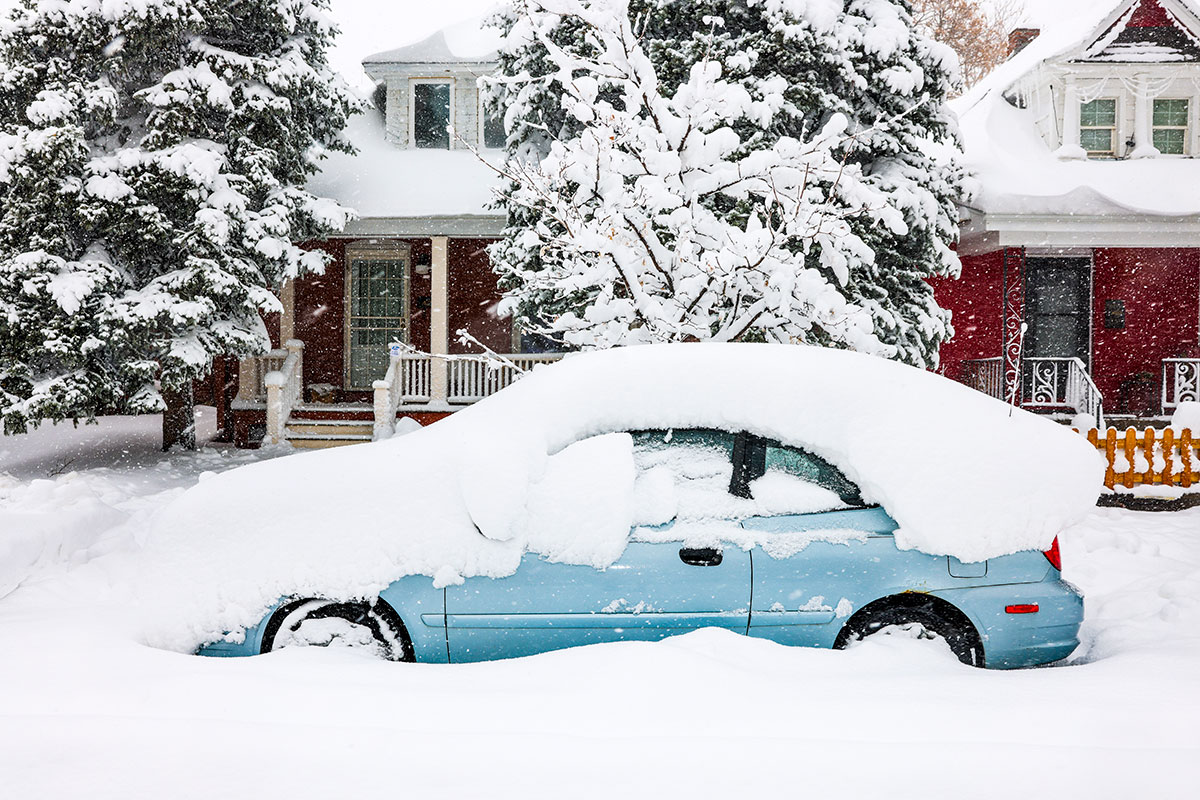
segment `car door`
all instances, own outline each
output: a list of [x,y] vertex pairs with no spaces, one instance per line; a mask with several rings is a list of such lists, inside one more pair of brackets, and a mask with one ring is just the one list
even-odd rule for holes
[[[828,646],[845,619],[855,610],[866,586],[894,548],[891,535],[897,525],[881,507],[864,505],[857,487],[830,463],[804,450],[762,440],[748,448],[747,488],[761,504],[774,505],[780,512],[743,519],[742,527],[755,533],[760,545],[753,548],[753,596],[748,634],[790,645]],[[759,481],[772,487],[776,497],[753,492]]]
[[673,534],[680,507],[663,508],[662,494],[685,498],[684,505],[699,503],[721,508],[721,495],[728,493],[733,437],[720,432],[644,432],[635,435],[635,456],[639,473],[634,495],[641,498],[635,511],[633,538],[617,561],[601,571],[590,566],[556,563],[527,552],[515,574],[501,579],[477,577],[447,588],[445,621],[450,661],[459,662],[516,657],[560,648],[618,640],[655,640],[701,627],[714,626],[744,632],[748,623],[750,592],[750,556],[746,551],[714,543],[686,548]]

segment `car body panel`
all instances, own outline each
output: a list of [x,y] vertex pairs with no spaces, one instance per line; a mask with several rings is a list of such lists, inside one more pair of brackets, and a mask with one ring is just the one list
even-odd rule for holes
[[734,548],[725,548],[720,565],[696,566],[682,562],[679,543],[630,542],[619,560],[602,571],[586,566],[553,563],[528,553],[514,575],[498,579],[476,577],[446,590],[447,629],[451,662],[462,662],[521,656],[565,647],[619,640],[653,640],[700,627],[713,626],[744,632],[747,624],[750,595],[750,554]]

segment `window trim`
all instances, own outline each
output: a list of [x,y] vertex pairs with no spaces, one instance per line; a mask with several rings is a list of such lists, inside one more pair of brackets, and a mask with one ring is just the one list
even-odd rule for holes
[[[1120,137],[1121,105],[1120,97],[1097,97],[1087,103],[1080,102],[1078,111],[1079,117],[1079,132],[1080,140],[1077,144],[1086,151],[1088,158],[1118,158],[1121,144]],[[1083,110],[1084,106],[1102,100],[1113,100],[1114,118],[1112,126],[1084,125]],[[1093,151],[1083,148],[1083,133],[1088,130],[1106,130],[1111,131],[1111,150],[1105,151]]]
[[404,291],[401,300],[402,317],[406,341],[411,339],[411,317],[412,273],[411,244],[405,241],[390,239],[366,239],[347,243],[344,249],[343,282],[343,363],[342,388],[348,391],[371,391],[371,386],[359,387],[351,385],[352,342],[351,307],[352,282],[351,269],[353,260],[404,260],[403,279]]
[[[1153,144],[1155,132],[1159,130],[1183,130],[1183,151],[1179,153],[1167,153],[1160,151],[1161,155],[1180,157],[1185,157],[1191,154],[1192,111],[1194,104],[1191,97],[1181,97],[1164,96],[1154,98],[1151,103],[1150,113],[1151,121],[1151,144]],[[1187,107],[1184,125],[1154,125],[1154,104],[1161,100],[1174,100],[1186,102]]]
[[[449,102],[448,127],[453,128],[458,134],[455,117],[456,91],[456,81],[454,77],[415,77],[408,80],[408,113],[407,136],[410,149],[433,150],[439,150],[444,149],[439,147],[418,147],[415,138],[415,104],[416,86],[423,84],[444,84],[449,86]],[[454,136],[448,136],[448,144],[445,150],[453,150],[455,142]]]

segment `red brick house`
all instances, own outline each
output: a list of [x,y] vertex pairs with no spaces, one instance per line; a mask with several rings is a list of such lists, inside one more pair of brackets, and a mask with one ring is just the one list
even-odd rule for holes
[[[310,245],[327,251],[333,259],[323,275],[305,277],[284,287],[282,317],[268,322],[278,349],[266,356],[218,366],[218,384],[237,371],[236,392],[219,412],[219,423],[241,447],[283,438],[302,448],[365,440],[386,432],[398,414],[427,424],[510,382],[513,370],[489,370],[484,360],[466,356],[481,349],[460,343],[455,333],[464,328],[488,348],[524,366],[556,356],[524,353],[509,321],[496,315],[499,292],[484,249],[503,230],[504,216],[488,208],[494,174],[483,159],[500,158],[504,130],[483,113],[476,79],[494,68],[494,41],[471,25],[447,29],[422,42],[364,59],[365,70],[379,85],[380,108],[355,118],[347,132],[360,151],[356,156],[333,155],[309,187],[356,210],[358,217],[338,236]],[[419,352],[392,359],[388,343],[399,340]]]
[[[1074,20],[1056,30],[1017,32],[1022,49],[957,103],[969,165],[977,174],[978,190],[964,205],[961,279],[937,284],[938,301],[952,311],[956,336],[941,349],[941,372],[1037,411],[1068,417],[1081,413],[1162,418],[1179,402],[1200,395],[1200,41],[1200,17],[1192,0],[1108,0],[1098,3],[1092,18]],[[325,274],[301,279],[284,289],[276,352],[240,363],[235,397],[227,390],[220,421],[242,447],[285,438],[300,447],[352,442],[388,434],[399,414],[427,424],[509,383],[514,370],[493,371],[454,335],[463,329],[522,367],[557,356],[523,352],[521,334],[495,312],[499,296],[484,247],[502,231],[504,218],[488,206],[494,173],[472,150],[498,159],[504,132],[481,109],[476,79],[494,68],[493,47],[474,26],[459,26],[405,48],[368,57],[363,66],[381,88],[382,110],[354,119],[349,132],[361,153],[330,158],[311,188],[356,209],[360,216],[335,238],[314,244],[334,256]],[[408,343],[418,353],[388,354],[393,339]],[[218,364],[218,384],[236,371]]]
[[[1011,397],[1031,409],[1068,416],[1083,410],[1095,414],[1101,401],[1108,417],[1168,418],[1178,401],[1199,399],[1200,387],[1200,152],[1200,22],[1195,4],[1178,0],[1113,0],[1098,3],[1093,16],[1041,33],[957,103],[968,161],[978,178],[978,194],[969,202],[960,245],[962,279],[937,286],[939,302],[953,311],[954,337],[941,351],[941,371],[998,396]],[[1022,31],[1013,38],[1019,44],[1038,32]]]

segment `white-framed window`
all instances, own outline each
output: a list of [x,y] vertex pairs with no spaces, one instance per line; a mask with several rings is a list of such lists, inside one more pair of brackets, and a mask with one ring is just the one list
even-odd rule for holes
[[1116,156],[1117,134],[1117,100],[1113,98],[1098,98],[1080,105],[1080,144],[1090,157],[1105,158],[1112,158]]
[[451,145],[448,128],[453,125],[454,91],[453,81],[441,78],[435,79],[416,78],[410,79],[409,138],[411,145],[418,148],[449,149]]
[[1190,111],[1190,100],[1183,98],[1158,98],[1153,101],[1152,127],[1153,145],[1161,154],[1184,155],[1188,150]]

